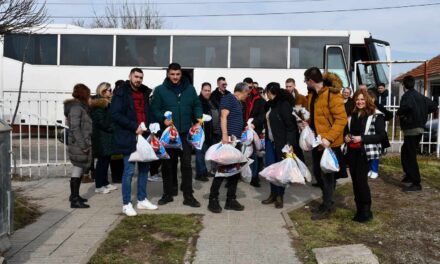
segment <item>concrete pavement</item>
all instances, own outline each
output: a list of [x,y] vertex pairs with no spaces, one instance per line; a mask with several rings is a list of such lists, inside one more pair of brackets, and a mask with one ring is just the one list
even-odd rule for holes
[[[35,223],[15,232],[11,238],[12,247],[7,254],[8,263],[86,263],[107,234],[118,222],[121,218],[121,189],[114,191],[109,194],[94,194],[94,183],[85,184],[81,185],[81,194],[89,199],[90,209],[70,209],[68,201],[69,187],[68,178],[51,178],[28,182],[14,182],[13,186],[23,189],[24,194],[35,199],[38,204],[42,205],[43,214]],[[244,212],[239,212],[223,210],[222,214],[213,214],[207,210],[209,190],[211,182],[201,182],[195,181],[194,186],[195,191],[194,195],[202,204],[202,208],[193,208],[182,205],[183,198],[181,192],[174,202],[160,207],[155,213],[179,213],[186,214],[191,213],[204,214],[203,222],[204,228],[201,232],[197,244],[197,251],[194,263],[242,263],[246,264],[259,263],[300,263],[291,244],[291,240],[280,210],[271,205],[262,205],[261,200],[267,198],[269,191],[269,185],[264,180],[261,188],[255,188],[244,182],[239,182],[237,194],[239,201],[246,207]],[[312,198],[319,194],[319,189],[308,186],[294,186],[286,189],[285,202],[285,208],[292,207]],[[162,183],[154,182],[148,182],[149,199],[156,204],[162,193]],[[222,187],[220,194],[221,206],[224,206],[226,189]]]

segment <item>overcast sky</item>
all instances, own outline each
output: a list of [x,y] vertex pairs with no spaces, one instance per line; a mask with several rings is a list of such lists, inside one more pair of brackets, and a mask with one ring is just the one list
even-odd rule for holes
[[[295,14],[262,16],[212,17],[164,18],[165,23],[164,28],[179,29],[264,29],[287,30],[317,29],[368,30],[374,38],[381,39],[391,43],[393,59],[428,59],[440,54],[440,1],[418,0],[372,0],[368,1],[342,0],[303,0],[281,1],[268,0],[262,4],[261,0],[256,0],[252,3],[226,3],[230,2],[252,2],[244,0],[157,0],[150,1],[161,15],[185,15],[208,14],[291,12],[325,10],[370,8],[412,5],[419,4],[439,4],[430,6],[368,11],[323,13],[315,14]],[[46,0],[50,15],[75,17],[82,16],[93,16],[93,9],[99,14],[104,13],[106,0]],[[72,18],[60,19],[62,18],[53,19],[53,23],[72,23]],[[86,3],[89,5],[53,5],[49,3]],[[213,3],[211,4],[174,4],[177,3],[192,3]],[[128,0],[128,2],[143,2],[146,0]],[[400,66],[398,71],[406,70]],[[113,2],[121,4],[122,0]],[[417,65],[409,65],[410,69]]]

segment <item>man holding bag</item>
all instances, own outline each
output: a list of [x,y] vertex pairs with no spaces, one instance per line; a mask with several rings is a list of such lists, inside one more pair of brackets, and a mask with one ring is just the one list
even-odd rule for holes
[[325,148],[331,148],[337,157],[342,157],[340,146],[344,143],[343,135],[344,129],[347,123],[347,115],[345,111],[344,102],[343,98],[340,92],[342,87],[342,82],[336,74],[331,73],[327,73],[323,76],[318,67],[313,67],[306,70],[304,74],[305,78],[305,82],[309,90],[308,99],[308,105],[310,116],[309,125],[314,133],[321,136],[322,144],[314,148],[312,152],[314,173],[321,185],[323,203],[317,209],[313,211],[312,220],[328,219],[330,213],[333,209],[333,194],[335,186],[335,173],[325,173],[321,171],[320,162]]
[[[137,215],[131,203],[131,183],[135,168],[136,162],[129,162],[130,155],[136,151],[137,137],[142,137],[147,128],[143,129],[139,126],[143,123],[147,126],[151,120],[149,117],[149,97],[152,90],[142,84],[143,78],[143,71],[139,68],[133,68],[130,72],[129,79],[115,90],[110,108],[113,122],[115,127],[112,140],[113,144],[113,152],[118,153],[123,155],[124,168],[122,179],[122,189],[123,207],[122,212],[128,216],[133,216]],[[146,190],[147,184],[147,176],[149,169],[149,163],[143,162],[138,162],[137,200],[138,198],[137,209],[156,210],[157,206],[151,203],[147,198],[147,194]]]
[[[231,144],[229,137],[234,136],[239,139],[244,126],[242,107],[241,102],[244,102],[248,96],[249,88],[246,83],[238,83],[235,87],[234,94],[227,94],[221,99],[220,106],[220,127],[218,132],[222,135],[222,144]],[[238,181],[240,177],[240,173],[228,177],[227,192],[227,198],[225,206],[225,210],[233,210],[240,211],[244,210],[244,206],[239,203],[236,199],[236,192]],[[214,177],[210,190],[208,210],[214,213],[220,213],[222,210],[218,199],[220,187],[225,177]],[[238,142],[236,148],[240,149]]]
[[[167,148],[166,150],[171,159],[162,160],[163,195],[157,204],[164,205],[173,201],[173,196],[178,195],[177,167],[179,156],[181,164],[181,177],[182,175],[181,189],[184,199],[183,204],[193,207],[200,207],[200,203],[193,197],[191,159],[192,147],[186,139],[189,131],[193,124],[202,118],[203,113],[201,104],[194,88],[188,79],[182,75],[181,65],[172,62],[168,67],[167,72],[167,76],[162,85],[158,86],[154,91],[152,105],[152,112],[157,120],[167,127],[173,124],[179,133],[182,143],[182,149]],[[168,111],[172,112],[173,120],[165,119],[164,114]]]

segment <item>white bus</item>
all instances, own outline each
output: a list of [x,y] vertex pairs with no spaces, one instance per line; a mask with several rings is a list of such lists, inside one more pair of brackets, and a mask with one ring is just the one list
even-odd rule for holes
[[[144,71],[144,84],[152,88],[162,83],[166,75],[166,68],[170,62],[179,62],[197,90],[203,82],[210,82],[215,90],[218,76],[225,77],[231,90],[235,83],[242,81],[246,77],[251,77],[263,87],[268,83],[274,81],[283,84],[287,78],[294,78],[300,93],[306,94],[303,74],[306,69],[313,66],[319,67],[324,71],[336,72],[342,79],[345,87],[355,88],[361,82],[372,88],[379,83],[389,83],[386,65],[359,65],[356,78],[353,77],[355,61],[389,60],[390,47],[387,42],[373,39],[370,33],[366,31],[303,30],[291,31],[259,30],[140,30],[118,29],[90,29],[67,25],[51,25],[32,35],[5,35],[0,43],[0,104],[2,99],[6,120],[16,103],[20,81],[21,66],[26,45],[28,45],[25,61],[21,113],[16,123],[35,123],[33,116],[42,116],[51,122],[64,123],[62,108],[62,101],[69,96],[75,83],[83,83],[90,87],[93,92],[98,84],[104,81],[112,83],[120,79],[127,79],[131,67],[141,67]],[[25,114],[26,110],[34,115]],[[351,80],[358,80],[355,85]]]

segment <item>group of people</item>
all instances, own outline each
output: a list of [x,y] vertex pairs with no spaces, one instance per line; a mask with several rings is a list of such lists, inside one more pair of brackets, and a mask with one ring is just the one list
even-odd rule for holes
[[[136,149],[137,137],[147,137],[150,132],[142,124],[160,123],[161,131],[171,125],[175,126],[182,141],[182,149],[166,148],[169,158],[150,163],[138,162],[137,198],[136,209],[154,210],[159,207],[147,199],[147,179],[149,171],[154,167],[155,175],[161,165],[163,193],[157,204],[161,206],[171,202],[180,190],[183,194],[183,205],[200,208],[200,204],[193,195],[193,177],[191,161],[193,147],[186,139],[193,124],[200,123],[204,114],[211,116],[211,120],[203,123],[205,141],[202,149],[195,149],[196,161],[196,180],[209,181],[210,173],[206,167],[204,155],[208,148],[215,143],[231,144],[232,138],[239,138],[248,125],[259,135],[264,135],[265,153],[261,158],[255,150],[251,157],[255,161],[251,164],[252,178],[250,185],[260,187],[258,172],[265,167],[280,161],[284,158],[283,148],[286,144],[292,147],[297,157],[304,161],[304,154],[299,145],[301,131],[308,125],[321,142],[311,152],[313,173],[323,195],[322,204],[313,210],[312,220],[326,219],[334,210],[333,194],[337,178],[347,177],[347,166],[351,175],[356,205],[355,221],[364,222],[372,220],[371,201],[368,179],[377,177],[379,157],[388,145],[385,123],[389,116],[384,107],[386,96],[371,92],[361,87],[351,97],[351,90],[342,88],[342,80],[335,73],[322,73],[318,67],[308,68],[304,74],[304,81],[309,89],[307,97],[297,92],[294,79],[288,78],[283,89],[278,82],[271,82],[263,89],[249,77],[236,84],[232,92],[228,91],[226,79],[222,77],[217,78],[217,88],[213,91],[210,83],[203,83],[199,96],[188,79],[183,74],[181,67],[178,63],[171,63],[167,69],[167,76],[162,84],[156,87],[154,91],[142,84],[144,76],[142,69],[132,68],[127,81],[119,83],[113,92],[109,83],[103,83],[98,86],[94,100],[90,96],[90,89],[82,84],[75,85],[71,99],[65,102],[66,123],[68,127],[68,154],[73,165],[70,198],[72,208],[87,208],[86,200],[79,195],[81,176],[97,158],[95,173],[97,192],[106,193],[117,188],[108,182],[107,172],[113,154],[121,155],[123,163],[122,190],[123,213],[129,216],[137,215],[131,201],[131,183],[135,170],[136,162],[130,162],[129,157]],[[420,179],[415,152],[428,114],[437,108],[434,103],[414,90],[414,78],[408,76],[402,81],[406,91],[402,98],[401,106],[398,112],[405,138],[402,148],[402,164],[405,174],[404,181],[412,184],[404,190],[409,191],[421,190]],[[208,208],[212,213],[220,213],[222,209],[241,211],[244,207],[237,199],[236,192],[240,177],[240,173],[228,177],[213,177],[210,190]],[[321,171],[320,162],[325,148],[331,148],[341,165],[341,170],[335,174]],[[271,184],[269,197],[261,204],[274,204],[276,208],[283,208],[284,187]],[[220,187],[225,178],[227,187],[226,202],[223,209],[219,202]],[[180,158],[181,184],[178,184],[177,169]],[[172,111],[172,121],[164,114]],[[239,141],[235,147],[241,151],[241,145]]]

